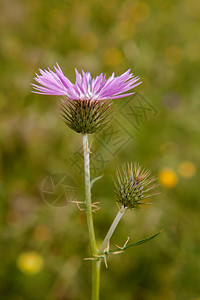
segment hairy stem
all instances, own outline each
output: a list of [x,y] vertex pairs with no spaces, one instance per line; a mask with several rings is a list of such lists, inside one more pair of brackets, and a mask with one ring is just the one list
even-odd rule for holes
[[[94,228],[92,212],[91,193],[90,172],[90,166],[89,149],[87,133],[82,135],[83,144],[84,162],[85,184],[85,193],[86,211],[88,228],[89,236],[90,247],[92,256],[98,254],[96,243]],[[92,261],[92,300],[98,300],[99,298],[100,275],[100,267],[101,263],[100,258],[96,260]]]

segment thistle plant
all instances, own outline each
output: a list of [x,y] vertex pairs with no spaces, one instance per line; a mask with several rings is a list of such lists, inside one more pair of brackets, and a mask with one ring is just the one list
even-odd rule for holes
[[63,73],[58,63],[53,71],[49,69],[44,71],[40,69],[40,75],[36,74],[35,80],[38,84],[32,84],[35,93],[47,95],[51,95],[64,96],[59,104],[61,116],[68,127],[72,129],[76,132],[82,134],[84,162],[85,192],[85,199],[81,202],[85,204],[85,209],[87,217],[88,230],[90,247],[90,259],[92,262],[92,291],[91,296],[93,300],[99,300],[100,274],[101,261],[104,260],[107,267],[107,257],[111,254],[116,254],[121,253],[128,248],[145,243],[157,236],[159,232],[143,240],[133,243],[129,243],[129,238],[123,246],[112,250],[109,246],[111,238],[121,218],[128,209],[139,208],[140,205],[150,203],[148,199],[152,196],[157,194],[156,190],[157,186],[155,177],[151,177],[151,173],[148,169],[143,169],[137,164],[126,164],[117,169],[114,184],[117,201],[120,205],[119,210],[104,239],[99,249],[97,247],[93,219],[93,209],[96,204],[92,202],[91,195],[91,188],[93,183],[101,177],[90,179],[90,150],[88,140],[88,134],[96,133],[106,126],[113,112],[112,105],[114,99],[122,98],[134,94],[131,90],[141,83],[138,76],[134,77],[130,70],[119,76],[115,77],[114,73],[108,78],[102,73],[95,78],[92,78],[90,73],[86,73],[82,70],[82,76],[75,68],[76,77],[76,81],[74,85]]

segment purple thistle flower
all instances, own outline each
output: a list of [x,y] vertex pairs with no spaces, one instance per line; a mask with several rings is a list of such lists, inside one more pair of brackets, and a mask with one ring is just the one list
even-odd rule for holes
[[120,98],[134,94],[134,92],[126,93],[126,92],[140,84],[142,82],[137,82],[139,79],[139,77],[134,77],[130,70],[126,71],[125,73],[120,76],[115,77],[114,72],[106,81],[106,75],[101,74],[95,78],[92,78],[90,73],[86,73],[82,70],[82,76],[75,68],[76,77],[76,81],[74,85],[63,73],[61,69],[58,64],[55,68],[55,72],[49,69],[44,71],[40,69],[40,75],[36,74],[35,81],[40,85],[32,84],[35,93],[49,95],[61,95],[66,97],[71,100],[100,100],[115,99]]
[[65,122],[70,128],[79,133],[93,133],[102,129],[109,121],[111,113],[112,99],[120,98],[134,94],[134,92],[126,92],[132,89],[142,82],[137,82],[140,77],[134,77],[130,70],[115,78],[114,73],[106,80],[106,74],[101,73],[97,78],[92,78],[90,73],[86,73],[82,70],[82,76],[75,68],[76,77],[76,81],[74,85],[63,73],[58,64],[55,68],[54,66],[55,72],[49,69],[44,71],[40,69],[40,75],[36,74],[35,81],[39,84],[32,84],[35,93],[47,95],[54,95],[65,96],[65,99],[61,103],[60,107],[62,116]]

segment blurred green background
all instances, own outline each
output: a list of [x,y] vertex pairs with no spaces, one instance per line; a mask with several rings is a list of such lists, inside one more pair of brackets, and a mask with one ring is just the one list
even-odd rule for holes
[[[0,143],[0,192],[1,236],[0,294],[2,300],[53,300],[90,299],[90,263],[82,260],[89,255],[87,229],[85,215],[77,209],[76,204],[57,203],[45,191],[51,189],[50,182],[52,178],[56,186],[55,197],[62,194],[61,178],[67,173],[67,182],[73,189],[70,195],[74,200],[81,201],[84,190],[82,173],[83,163],[80,155],[81,136],[71,131],[61,120],[57,111],[57,97],[32,94],[30,84],[39,68],[52,68],[58,62],[66,76],[73,81],[75,77],[74,68],[91,72],[93,76],[105,71],[109,77],[113,71],[118,75],[130,68],[134,74],[140,76],[143,83],[136,88],[140,99],[126,98],[115,101],[117,118],[126,130],[122,135],[126,143],[114,153],[114,148],[107,149],[100,134],[94,138],[92,159],[96,159],[97,164],[92,171],[93,176],[105,174],[93,187],[93,202],[100,201],[101,208],[94,216],[98,243],[102,240],[117,211],[113,189],[112,177],[117,166],[126,161],[136,161],[149,168],[159,177],[161,194],[152,199],[154,204],[137,211],[127,212],[113,236],[111,246],[123,244],[129,235],[134,242],[163,229],[162,235],[145,245],[129,249],[126,253],[110,257],[108,271],[103,265],[101,279],[101,299],[148,300],[200,300],[200,246],[199,189],[200,135],[199,131],[200,91],[199,79],[200,63],[200,2],[195,0],[169,1],[140,1],[122,0],[98,1],[93,0],[83,1],[6,0],[0,2],[0,37],[1,75],[0,104],[1,110]],[[134,108],[139,116],[138,127],[122,118],[121,107],[125,103],[142,103],[146,103],[148,116],[138,107]],[[101,153],[106,163],[102,164]]]

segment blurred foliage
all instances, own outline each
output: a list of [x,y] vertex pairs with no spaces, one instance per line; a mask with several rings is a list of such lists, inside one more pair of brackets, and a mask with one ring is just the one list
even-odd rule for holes
[[[136,161],[152,170],[153,174],[159,174],[162,194],[158,196],[151,207],[145,207],[141,210],[127,212],[112,239],[113,244],[123,245],[128,235],[133,243],[164,228],[163,233],[150,243],[127,250],[126,253],[110,257],[108,271],[102,266],[101,299],[148,300],[200,300],[200,244],[199,229],[200,225],[199,210],[199,166],[200,160],[199,143],[200,139],[199,126],[200,91],[199,80],[200,62],[199,39],[200,2],[195,0],[171,1],[133,1],[129,0],[93,1],[43,1],[7,0],[0,3],[0,49],[1,63],[0,76],[1,80],[0,99],[1,116],[0,137],[1,254],[0,285],[1,300],[44,300],[89,299],[90,291],[90,262],[83,261],[83,257],[88,257],[88,241],[85,214],[79,211],[74,203],[60,208],[45,202],[43,192],[44,180],[50,175],[67,172],[76,182],[77,192],[77,200],[81,202],[83,193],[82,160],[76,164],[71,162],[81,148],[81,136],[73,132],[62,123],[57,112],[57,97],[42,96],[31,93],[31,83],[38,68],[51,68],[58,62],[67,76],[74,81],[74,68],[90,71],[94,76],[106,71],[108,77],[113,71],[118,75],[130,68],[141,77],[143,84],[136,89],[156,113],[147,118],[142,114],[138,131],[130,124],[123,125],[135,136],[116,153],[106,156],[106,165],[94,170],[99,176],[104,172],[104,177],[93,185],[93,201],[101,201],[101,210],[95,213],[96,234],[100,242],[117,211],[113,190],[112,176],[117,166],[125,161]],[[106,154],[105,146],[94,142],[96,150]],[[128,100],[128,98],[115,101],[117,108]]]

